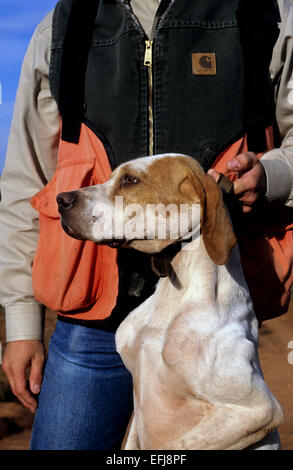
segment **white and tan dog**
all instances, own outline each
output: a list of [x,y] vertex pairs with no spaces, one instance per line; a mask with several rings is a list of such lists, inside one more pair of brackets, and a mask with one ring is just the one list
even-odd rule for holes
[[[71,236],[101,243],[119,244],[150,253],[158,253],[179,240],[169,238],[172,227],[167,230],[167,239],[156,238],[160,222],[159,211],[150,212],[151,234],[142,225],[146,218],[147,206],[161,204],[189,207],[185,222],[189,234],[193,233],[192,241],[169,260],[169,275],[159,280],[154,294],[128,315],[119,327],[116,337],[118,351],[133,377],[134,397],[134,414],[125,447],[127,449],[244,449],[249,447],[259,449],[278,449],[278,444],[275,430],[283,421],[282,409],[264,381],[257,354],[258,324],[243,273],[235,237],[219,188],[212,178],[205,174],[200,165],[191,157],[171,154],[138,159],[126,163],[117,168],[107,183],[72,192],[60,194],[57,198],[64,228]],[[113,229],[114,217],[118,226],[119,238]],[[140,238],[135,237],[134,225],[140,229]],[[138,204],[144,209],[139,213],[132,204]],[[114,205],[119,196],[120,210]],[[200,211],[191,211],[192,207],[200,207]],[[127,236],[123,230],[127,223],[128,227]],[[200,221],[201,231],[196,230]]]

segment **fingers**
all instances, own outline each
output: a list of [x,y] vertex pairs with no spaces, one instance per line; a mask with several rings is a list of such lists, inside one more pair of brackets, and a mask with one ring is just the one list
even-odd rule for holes
[[33,413],[35,413],[37,406],[37,402],[36,400],[29,391],[27,387],[27,382],[26,377],[27,376],[23,375],[22,371],[16,371],[14,378],[14,386],[12,390],[15,395],[23,405],[27,408]]
[[28,390],[27,387],[26,372],[26,368],[21,366],[23,364],[16,363],[14,367],[8,362],[3,362],[3,369],[7,376],[11,389],[12,393],[18,398],[21,403],[33,413],[35,412],[37,405],[36,401]]
[[30,389],[32,393],[36,395],[40,393],[41,386],[43,373],[43,365],[44,361],[42,357],[38,356],[34,358],[33,358],[31,366],[30,376],[29,379]]
[[[247,201],[253,202],[257,196],[258,186],[259,179],[261,175],[261,169],[257,167],[245,174],[234,182],[234,195],[244,196]],[[239,197],[240,201],[243,198]]]
[[266,188],[266,177],[264,169],[260,162],[257,162],[253,167],[253,168],[245,173],[238,179],[234,183],[234,193],[239,196],[239,200],[247,203],[250,205],[254,204],[261,197],[265,194]]
[[22,404],[33,413],[36,411],[37,405],[37,401],[33,396],[27,386],[27,371],[29,367],[31,368],[30,377],[30,389],[35,394],[39,393],[42,379],[42,371],[45,354],[45,350],[41,341],[19,341],[11,342],[7,344],[3,360],[2,368],[6,374],[12,391]]
[[[239,154],[227,163],[227,167],[229,171],[236,173],[238,178],[234,181],[233,193],[241,203],[243,213],[249,212],[262,201],[266,190],[266,177],[264,169],[257,157],[253,152],[246,152],[248,153]],[[216,170],[212,169],[207,173],[218,182],[220,175]]]
[[209,169],[207,173],[217,182],[220,176],[220,173],[213,169]]
[[[255,166],[260,163],[256,155],[252,152],[248,152],[246,153],[240,154],[235,157],[227,163],[227,167],[229,171],[236,172],[238,173],[238,177],[240,177]],[[221,174],[213,169],[209,169],[208,173],[217,183]],[[245,190],[245,183],[239,186],[239,190],[240,192],[244,186]],[[240,194],[239,192],[235,193],[235,182],[234,185],[234,190],[235,194]]]

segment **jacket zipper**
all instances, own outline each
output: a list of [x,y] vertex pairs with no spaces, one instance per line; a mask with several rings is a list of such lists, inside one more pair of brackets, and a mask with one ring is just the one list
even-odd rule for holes
[[[162,0],[156,12],[153,24],[151,35],[151,39],[145,40],[145,45],[144,66],[147,67],[148,104],[148,116],[149,134],[148,151],[149,155],[153,155],[154,151],[154,113],[153,90],[153,57],[154,37],[157,30],[162,19],[166,15],[174,1],[175,0]],[[130,12],[132,17],[139,29],[141,33],[145,38],[145,33],[139,21],[133,12],[131,5],[130,0],[118,0],[123,3]]]
[[154,131],[153,108],[153,72],[152,68],[153,62],[153,40],[146,40],[145,45],[144,66],[147,67],[148,79],[148,112],[149,134],[149,155],[153,155],[154,149]]

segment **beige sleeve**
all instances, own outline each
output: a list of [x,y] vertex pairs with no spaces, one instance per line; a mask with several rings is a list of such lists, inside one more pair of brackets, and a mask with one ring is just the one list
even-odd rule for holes
[[268,201],[293,207],[293,4],[292,0],[279,0],[280,11],[282,20],[280,27],[280,34],[274,50],[271,65],[271,70],[272,78],[276,77],[280,72],[280,76],[276,86],[276,117],[282,140],[281,147],[273,150],[267,153],[262,157],[261,161],[265,169],[267,178],[267,193]]
[[0,303],[5,307],[6,319],[6,341],[12,341],[22,339],[42,339],[43,306],[37,303],[33,295],[31,270],[38,237],[38,214],[30,204],[31,197],[42,188],[53,175],[57,160],[60,125],[60,121],[57,106],[50,93],[48,76],[51,36],[52,12],[46,17],[38,27],[32,38],[23,63],[16,99],[5,164],[1,179],[0,230]]

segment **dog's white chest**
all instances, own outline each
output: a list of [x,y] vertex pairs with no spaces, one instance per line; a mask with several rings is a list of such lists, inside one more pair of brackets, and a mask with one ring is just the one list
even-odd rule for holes
[[[190,367],[185,365],[191,362],[196,363],[196,342],[190,341],[180,330],[176,342],[170,330],[158,326],[149,314],[147,324],[143,321],[145,317],[141,316],[141,322],[136,318],[125,319],[116,336],[118,350],[126,366],[133,376],[136,425],[139,431],[142,448],[153,448],[159,442],[176,438],[186,432],[202,419],[207,407],[211,406],[208,402],[197,397],[190,376]],[[159,415],[161,420],[156,420]]]
[[[143,379],[145,389],[149,388],[148,377],[156,375],[158,384],[162,383],[167,384],[174,390],[172,386],[173,376],[177,376],[177,369],[179,369],[181,377],[180,380],[188,385],[189,376],[184,370],[179,364],[185,363],[188,357],[192,358],[192,363],[195,365],[199,350],[200,343],[196,341],[197,336],[195,332],[190,332],[184,325],[184,320],[181,315],[171,319],[168,324],[166,319],[159,316],[158,312],[146,309],[142,305],[135,313],[126,318],[118,330],[116,336],[116,342],[118,351],[122,358],[126,366],[130,371],[135,379],[136,374],[140,375],[140,383]],[[141,375],[143,371],[143,378]]]
[[128,369],[134,374],[136,368],[140,368],[141,366],[146,367],[148,363],[152,363],[154,357],[160,358],[162,350],[162,346],[164,341],[164,331],[140,322],[132,322],[127,318],[123,323],[122,327],[120,327],[116,335],[116,339],[117,349]]

